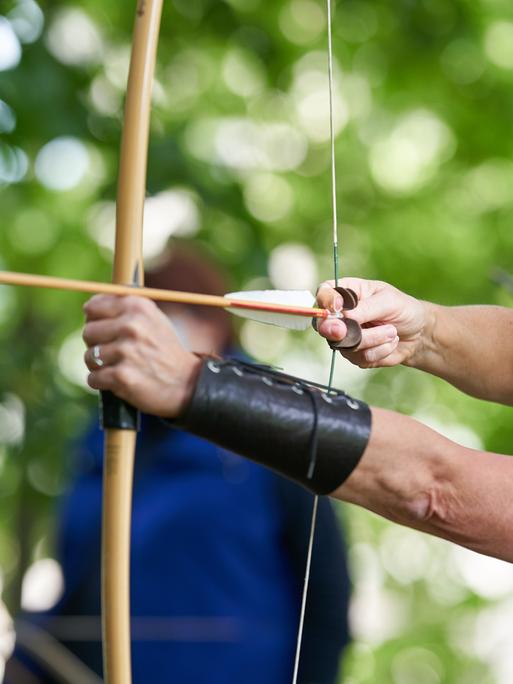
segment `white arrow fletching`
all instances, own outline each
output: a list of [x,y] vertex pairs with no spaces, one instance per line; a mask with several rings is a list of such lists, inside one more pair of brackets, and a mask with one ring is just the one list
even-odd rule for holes
[[[224,296],[228,299],[250,301],[309,308],[314,306],[315,298],[310,291],[296,290],[264,290],[262,291],[246,291],[229,293]],[[291,314],[243,309],[229,306],[228,311],[238,316],[264,323],[294,330],[307,330],[312,323],[309,317]]]

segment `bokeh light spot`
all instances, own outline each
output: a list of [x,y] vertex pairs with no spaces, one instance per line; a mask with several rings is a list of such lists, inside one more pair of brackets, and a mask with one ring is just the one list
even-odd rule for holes
[[20,42],[10,22],[4,17],[0,17],[0,71],[11,69],[17,66],[21,59],[22,53]]
[[472,208],[477,214],[496,210],[513,203],[513,163],[507,159],[490,159],[467,173],[463,181],[466,192],[468,206]]
[[314,255],[309,248],[304,245],[297,243],[285,243],[274,249],[270,255],[268,267],[269,276],[274,287],[278,289],[304,289],[313,291],[317,288],[318,282],[318,274]]
[[55,605],[63,593],[64,585],[62,570],[59,564],[54,559],[44,558],[34,562],[27,570],[23,578],[22,589],[22,606],[24,610],[31,611],[41,611],[50,609]]
[[9,235],[11,242],[16,249],[25,254],[40,254],[49,250],[55,243],[58,237],[58,230],[55,222],[51,221],[48,215],[41,210],[36,208],[28,208],[20,211],[15,218],[10,228]]
[[18,2],[8,15],[8,18],[15,32],[22,43],[34,43],[40,36],[44,27],[44,16],[42,11],[38,4],[33,0],[18,0]]
[[462,547],[454,546],[452,556],[464,584],[479,596],[490,599],[496,599],[507,596],[513,592],[513,567],[510,563],[474,552]]
[[461,85],[467,85],[476,82],[483,74],[485,66],[481,50],[471,41],[464,39],[458,39],[448,44],[441,56],[442,67],[451,80]]
[[417,411],[413,414],[414,418],[453,441],[470,449],[480,450],[484,448],[483,442],[477,432],[471,427],[452,418],[448,408],[443,411],[443,418],[435,412],[430,412],[424,409]]
[[382,138],[371,147],[369,159],[371,171],[375,181],[385,190],[392,194],[406,194],[414,192],[420,188],[436,174],[440,165],[454,150],[454,137],[447,125],[433,113],[426,110],[417,110],[402,117],[390,133]]
[[124,45],[109,49],[104,59],[104,65],[105,75],[109,82],[116,88],[121,91],[124,95],[126,87],[130,60],[130,46]]
[[275,363],[278,358],[284,353],[289,345],[289,335],[287,330],[269,325],[265,325],[255,321],[245,321],[241,327],[240,336],[243,347],[250,356],[266,363]]
[[254,173],[250,175],[245,184],[244,191],[244,198],[246,206],[249,212],[257,219],[264,222],[272,222],[280,220],[287,216],[292,209],[294,201],[294,195],[291,187],[287,180],[279,176],[269,173]]
[[99,63],[103,55],[103,42],[98,27],[93,21],[83,10],[76,8],[62,8],[55,16],[47,32],[46,43],[49,50],[55,58],[65,64],[77,66],[84,66]]
[[[296,111],[296,115],[299,125],[314,142],[326,142],[330,136],[329,113],[329,101],[328,97],[329,87],[327,62],[325,54],[315,52],[305,56],[294,66],[294,77],[291,92]],[[333,102],[334,130],[336,135],[345,127],[349,120],[349,110],[347,102],[341,91],[339,83],[341,79],[340,72],[335,62],[334,69],[334,81]]]
[[27,156],[21,148],[9,146],[0,142],[0,186],[19,182],[26,176],[29,164]]
[[309,149],[305,135],[289,124],[276,122],[258,123],[246,118],[203,119],[193,123],[187,128],[186,143],[191,154],[204,161],[240,170],[283,171],[297,169],[303,162]]
[[326,18],[324,8],[318,3],[311,0],[294,0],[285,6],[280,15],[280,28],[282,32],[288,40],[299,45],[305,45],[315,40],[323,33],[326,23]]
[[13,394],[8,394],[3,396],[0,405],[0,443],[15,445],[20,444],[23,440],[25,432],[25,408],[23,403],[19,397]]
[[145,258],[150,259],[159,255],[165,247],[171,235],[186,237],[191,237],[196,234],[200,226],[200,214],[195,197],[188,190],[174,189],[162,192],[146,200],[144,211],[144,227],[143,234]]
[[391,668],[394,684],[424,684],[441,684],[444,671],[441,661],[433,652],[423,648],[416,647],[402,650],[394,657]]
[[[171,236],[190,237],[194,236],[200,228],[201,218],[196,196],[186,189],[175,188],[161,192],[152,197],[146,199],[144,208],[143,251],[145,259],[153,259],[162,252]],[[114,202],[102,202],[94,205],[91,210],[87,220],[88,231],[98,244],[109,251],[113,251],[114,247],[116,220],[116,207]]]
[[397,581],[402,584],[407,585],[425,577],[430,558],[431,550],[426,538],[415,531],[409,530],[398,526],[394,526],[385,531],[382,536],[379,549],[383,564],[388,573]]
[[89,168],[90,158],[86,147],[80,140],[70,137],[58,137],[46,144],[38,153],[35,164],[35,172],[40,183],[51,190],[64,191],[73,189],[83,181]]
[[377,645],[395,636],[404,629],[408,618],[408,607],[406,597],[398,593],[384,588],[384,575],[375,549],[369,544],[360,542],[351,546],[350,551],[350,558],[355,584],[350,610],[350,618],[352,630],[355,637],[373,645]]
[[247,98],[258,94],[263,88],[265,84],[265,73],[261,64],[256,57],[247,51],[239,49],[230,49],[225,57],[222,68],[223,79],[230,90],[234,93],[242,97]]
[[16,116],[14,112],[8,104],[2,100],[0,100],[0,133],[8,133],[12,132],[15,128],[16,124]]
[[114,87],[110,81],[104,75],[99,75],[92,81],[89,92],[91,101],[96,110],[101,114],[109,116],[114,116],[118,114],[121,108],[121,98],[120,91]]
[[207,52],[191,46],[177,53],[170,63],[166,73],[167,82],[165,88],[167,99],[167,108],[171,111],[188,111],[196,102],[200,94],[209,88],[218,75],[216,65],[211,59],[211,55]]
[[58,355],[58,365],[60,373],[71,383],[90,392],[94,392],[87,384],[87,376],[88,372],[83,359],[85,349],[85,345],[82,336],[82,328],[68,335],[61,345]]
[[489,60],[495,65],[504,69],[513,70],[513,22],[509,21],[496,21],[488,27],[485,34],[484,41],[485,52]]

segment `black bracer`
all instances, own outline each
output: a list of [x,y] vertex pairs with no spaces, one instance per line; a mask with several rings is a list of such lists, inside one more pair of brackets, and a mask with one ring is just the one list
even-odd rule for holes
[[358,464],[368,442],[371,429],[371,412],[365,403],[353,399],[341,391],[331,390],[275,371],[269,368],[233,360],[205,359],[199,374],[195,392],[185,412],[171,424],[266,466],[318,494],[330,494],[344,482]]

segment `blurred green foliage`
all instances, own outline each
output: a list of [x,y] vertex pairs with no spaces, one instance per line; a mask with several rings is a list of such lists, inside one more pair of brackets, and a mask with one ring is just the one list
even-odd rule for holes
[[[389,281],[416,296],[450,305],[477,303],[511,304],[511,295],[490,277],[495,268],[511,269],[513,192],[513,11],[508,0],[347,0],[337,3],[333,29],[336,62],[337,188],[343,273]],[[159,199],[154,239],[163,243],[171,232],[192,236],[227,269],[236,288],[258,284],[304,286],[305,269],[320,279],[331,277],[331,221],[326,66],[326,9],[321,0],[171,0],[165,3],[157,68],[148,177],[148,195]],[[0,268],[88,279],[109,279],[111,254],[107,247],[115,192],[122,106],[132,21],[132,1],[2,0],[0,55],[8,63],[7,30],[21,51],[0,73]],[[347,511],[355,571],[357,640],[344,667],[346,684],[482,684],[512,681],[504,649],[495,648],[508,628],[499,606],[511,593],[512,583],[494,592],[470,580],[464,571],[471,558],[455,556],[450,545],[401,530],[362,511]],[[10,608],[17,608],[22,573],[34,559],[51,553],[55,503],[69,476],[65,455],[95,400],[76,379],[80,353],[81,297],[72,294],[3,288],[0,292],[0,554]],[[341,363],[337,383],[357,390],[368,401],[421,417],[457,439],[500,452],[510,453],[513,426],[506,408],[469,399],[441,382],[406,369],[359,374]],[[327,353],[312,336],[293,336],[277,330],[260,343],[251,328],[241,331],[250,351],[289,369],[301,368],[321,380]],[[168,216],[166,198],[186,214],[182,220]],[[489,647],[478,648],[482,634],[499,634]]]

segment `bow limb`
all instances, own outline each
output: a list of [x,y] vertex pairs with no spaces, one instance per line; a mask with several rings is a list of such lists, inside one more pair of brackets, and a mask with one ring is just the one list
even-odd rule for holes
[[[104,681],[108,684],[131,684],[130,591],[130,544],[132,484],[138,417],[134,409],[109,393],[102,393],[102,421],[105,431],[102,547],[102,614]],[[114,258],[113,282],[118,284],[143,286],[142,231],[147,165],[151,97],[162,6],[162,0],[138,0],[125,106],[120,162],[116,216],[116,238]]]

